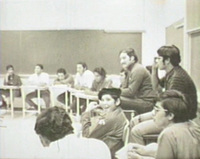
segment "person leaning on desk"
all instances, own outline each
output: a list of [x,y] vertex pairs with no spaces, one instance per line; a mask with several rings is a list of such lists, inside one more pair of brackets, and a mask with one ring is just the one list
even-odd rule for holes
[[[3,85],[6,86],[21,86],[22,84],[20,77],[14,73],[14,66],[12,65],[7,65],[6,68],[7,72],[5,76]],[[9,89],[1,89],[1,97],[0,97],[2,101],[2,106],[7,106],[5,105],[9,104],[8,99],[6,98],[10,97],[10,93]],[[21,95],[21,91],[20,89],[16,89],[15,88],[13,97],[20,97]]]

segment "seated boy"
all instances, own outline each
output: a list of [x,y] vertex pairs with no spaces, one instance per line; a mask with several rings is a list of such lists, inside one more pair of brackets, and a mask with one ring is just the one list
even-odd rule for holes
[[[6,68],[7,72],[4,79],[4,83],[2,83],[6,86],[21,86],[22,84],[20,77],[14,73],[14,67],[11,65],[10,65],[6,66]],[[10,98],[10,91],[6,89],[7,90],[0,90],[1,94],[1,98],[0,96],[3,106],[5,106],[5,105],[10,103],[9,96]],[[21,90],[19,89],[15,89],[13,93],[13,97],[20,97],[21,95]]]
[[121,92],[120,89],[112,88],[104,88],[99,92],[98,96],[99,100],[99,104],[95,103],[90,104],[86,110],[86,112],[82,114],[81,122],[83,127],[83,135],[84,137],[93,138],[99,139],[105,142],[110,149],[111,151],[112,156],[114,156],[115,152],[123,146],[122,136],[123,134],[124,127],[126,123],[126,118],[124,114],[122,109],[119,107],[120,101],[120,96]]
[[[73,76],[67,73],[65,69],[61,68],[57,70],[57,77],[55,81],[54,80],[54,85],[66,85],[70,87],[73,87],[74,85],[74,81]],[[65,104],[65,93],[61,93],[63,94],[58,95],[57,100],[62,103]]]

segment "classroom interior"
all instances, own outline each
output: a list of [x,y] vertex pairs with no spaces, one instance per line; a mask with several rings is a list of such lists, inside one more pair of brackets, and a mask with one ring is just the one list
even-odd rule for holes
[[[90,71],[97,67],[104,67],[110,77],[117,80],[120,71],[119,54],[120,50],[127,48],[134,48],[139,58],[139,62],[145,66],[151,66],[156,55],[159,47],[168,44],[174,44],[180,49],[182,60],[181,65],[191,76],[196,86],[198,94],[198,103],[200,103],[200,80],[199,80],[200,66],[200,0],[115,0],[111,1],[103,0],[99,1],[93,0],[78,1],[66,0],[0,0],[0,85],[3,85],[3,79],[5,75],[7,65],[11,64],[15,67],[15,71],[22,79],[25,83],[30,74],[34,73],[34,66],[39,63],[44,64],[44,71],[50,74],[51,82],[56,76],[56,70],[59,68],[64,68],[71,74],[75,75],[76,71],[76,64],[80,61],[85,61],[88,65]],[[13,118],[9,112],[3,111],[0,115],[0,158],[6,158],[8,156],[12,158],[33,158],[36,151],[40,148],[41,144],[38,137],[34,131],[34,126],[36,118],[36,113],[28,113],[24,118],[21,109],[15,109]],[[20,101],[14,103],[16,108],[21,108]]]

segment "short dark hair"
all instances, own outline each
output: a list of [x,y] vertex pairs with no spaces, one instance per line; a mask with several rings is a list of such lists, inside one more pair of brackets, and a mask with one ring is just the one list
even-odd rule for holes
[[125,77],[129,76],[128,75],[128,73],[123,67],[120,71],[120,73],[124,73]]
[[95,72],[102,76],[104,79],[106,76],[106,72],[104,68],[102,67],[98,67],[94,69],[93,72]]
[[136,54],[134,49],[132,48],[126,48],[128,49],[121,50],[119,54],[120,56],[121,53],[125,53],[130,57],[132,57],[133,56],[136,63],[138,61],[138,57],[137,54]]
[[13,65],[7,65],[6,68],[6,70],[13,69],[14,71],[14,69]]
[[36,133],[45,137],[52,142],[62,138],[68,134],[74,133],[73,132],[72,122],[68,114],[64,108],[59,107],[55,106],[56,107],[52,107],[48,108],[39,115],[36,120],[35,129]]
[[78,62],[77,65],[79,64],[83,66],[83,69],[84,67],[87,71],[88,67],[87,64],[84,62]]
[[44,68],[42,64],[36,64],[36,66],[39,66],[43,71]]
[[172,65],[174,66],[178,66],[181,61],[180,52],[180,50],[174,45],[170,45],[172,46],[163,46],[158,49],[157,52],[159,56],[163,57],[163,62],[167,59],[169,58]]
[[103,88],[103,89],[99,91],[98,95],[98,99],[101,100],[102,96],[106,94],[112,95],[111,96],[115,101],[120,98],[121,92],[121,90],[117,88]]
[[161,93],[159,99],[160,97],[162,107],[167,110],[167,114],[172,113],[174,114],[174,119],[172,120],[176,123],[188,121],[189,119],[188,103],[187,102],[184,95],[180,92],[176,90],[168,90],[163,93]]
[[63,68],[59,68],[57,71],[57,75],[59,73],[64,73],[62,74],[66,75],[66,70]]

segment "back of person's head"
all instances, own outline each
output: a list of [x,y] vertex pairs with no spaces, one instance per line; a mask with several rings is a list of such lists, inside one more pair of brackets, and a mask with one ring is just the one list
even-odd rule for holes
[[14,66],[12,65],[7,65],[6,67],[6,71],[7,70],[11,69],[14,70]]
[[134,49],[132,48],[126,48],[128,49],[121,50],[119,54],[120,56],[121,53],[125,53],[130,57],[134,57],[135,62],[138,62],[138,58],[137,54],[136,54]]
[[109,95],[116,101],[120,98],[121,92],[121,90],[117,88],[103,88],[103,89],[99,91],[98,95],[98,99],[101,100],[103,95]]
[[175,123],[184,122],[189,120],[189,117],[188,104],[183,94],[180,92],[176,90],[168,90],[163,93],[161,93],[159,97],[161,101],[162,104],[161,104],[164,109],[167,110],[167,114],[171,113],[174,114],[173,122]]
[[172,65],[174,66],[178,66],[181,61],[180,52],[178,48],[174,45],[169,46],[165,45],[167,46],[163,46],[158,49],[157,52],[159,56],[163,57],[163,62],[167,59],[169,58]]
[[57,71],[57,75],[59,73],[63,73],[65,76],[67,72],[66,71],[64,68],[59,68]]
[[96,68],[92,71],[97,73],[104,78],[106,77],[106,73],[105,69],[101,67],[98,67]]
[[82,65],[82,66],[86,71],[88,68],[88,67],[86,63],[84,62],[78,62],[77,65],[80,64],[78,65]]
[[43,71],[44,67],[42,64],[41,64],[36,64],[36,66],[40,67]]
[[40,114],[37,118],[35,126],[35,130],[38,135],[41,135],[45,137],[52,142],[62,138],[67,135],[73,133],[72,121],[71,120],[68,114],[64,108],[59,107],[55,106],[55,107],[48,108]]

